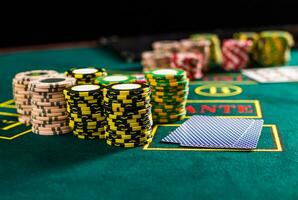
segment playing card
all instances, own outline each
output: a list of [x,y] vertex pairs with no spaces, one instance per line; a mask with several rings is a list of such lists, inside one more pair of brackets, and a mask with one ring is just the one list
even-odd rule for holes
[[179,127],[161,141],[165,142],[178,143],[182,146],[195,146],[202,147],[223,148],[227,148],[231,146],[236,142],[237,142],[242,135],[252,124],[255,121],[251,119],[246,119],[224,118],[220,117],[200,116],[193,116]]
[[297,82],[298,80],[298,66],[288,66],[286,67],[274,67],[264,68],[246,69],[242,70],[242,74],[252,79],[262,83],[269,83],[288,82]]
[[240,139],[231,146],[234,148],[251,149],[253,149],[257,147],[258,141],[261,134],[263,123],[265,121],[261,120],[255,120],[253,126],[250,127],[248,131],[239,138]]

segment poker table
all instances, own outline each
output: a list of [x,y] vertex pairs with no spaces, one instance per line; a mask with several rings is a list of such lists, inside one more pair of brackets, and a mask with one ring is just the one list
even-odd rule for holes
[[[63,72],[71,67],[80,67],[93,66],[104,67],[111,73],[141,73],[141,67],[140,63],[126,63],[107,50],[89,44],[81,45],[52,46],[45,48],[23,49],[1,51],[0,58],[1,75],[0,82],[0,199],[12,199],[144,199],[254,199],[258,198],[275,199],[298,199],[298,135],[297,131],[298,125],[298,88],[296,83],[260,84],[237,73],[209,74],[202,79],[190,83],[190,91],[187,107],[187,118],[192,115],[209,115],[230,117],[264,119],[263,130],[257,148],[253,150],[189,148],[178,147],[180,145],[160,143],[161,139],[171,131],[178,127],[183,121],[172,124],[155,124],[153,128],[154,139],[151,143],[143,147],[126,149],[107,145],[105,141],[93,140],[81,140],[76,138],[71,134],[60,136],[40,136],[32,133],[30,127],[18,122],[12,94],[12,79],[17,72],[38,69],[51,69]],[[298,65],[298,51],[293,50],[290,65]]]

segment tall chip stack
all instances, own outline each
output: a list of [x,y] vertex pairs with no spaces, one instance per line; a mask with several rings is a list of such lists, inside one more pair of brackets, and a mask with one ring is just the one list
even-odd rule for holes
[[260,33],[260,39],[258,45],[259,56],[258,57],[258,61],[261,66],[279,66],[287,64],[290,58],[290,50],[294,45],[294,41],[293,37],[290,33],[283,31],[264,31]]
[[103,68],[88,67],[84,68],[73,68],[69,70],[64,73],[67,76],[72,77],[76,79],[76,83],[77,85],[88,84],[94,84],[96,79],[96,78],[100,77],[107,76],[107,73],[105,69]]
[[150,86],[151,90],[152,118],[154,122],[159,124],[166,123],[172,123],[184,119],[186,114],[186,108],[185,110],[188,95],[189,91],[189,79],[187,79],[186,72],[180,69],[158,69],[145,72],[145,76]]
[[32,109],[31,102],[31,97],[30,90],[29,86],[30,82],[40,78],[58,74],[58,72],[51,70],[34,70],[32,71],[22,72],[15,75],[15,76],[12,82],[13,88],[13,94],[17,111],[20,115],[19,115],[18,119],[21,123],[30,124],[31,120],[31,113]]
[[77,85],[63,91],[64,95],[67,102],[67,109],[69,120],[69,126],[72,130],[75,136],[80,139],[105,139],[105,134],[104,127],[106,123],[103,111],[102,102],[103,97],[101,87],[98,85],[85,84],[87,85]]
[[226,39],[228,40],[224,40],[222,47],[223,62],[222,67],[225,71],[235,71],[248,67],[249,61],[249,53],[251,49],[252,45],[252,42],[248,40],[244,41],[242,40],[230,39]]
[[63,93],[63,90],[72,86],[75,84],[75,79],[70,77],[66,77],[62,75],[54,75],[54,76],[42,78],[30,82],[30,87],[32,107],[31,119],[32,127],[32,132],[41,135],[58,135],[67,133],[71,131],[67,123],[67,119],[66,104]]
[[105,127],[106,137],[106,141],[108,145],[110,145],[127,148],[132,147],[142,146],[147,144],[152,141],[152,136],[151,132],[153,123],[152,120],[151,108],[150,99],[150,90],[149,86],[145,84],[133,83],[122,83],[110,85],[103,89],[104,101],[104,108],[107,124]]

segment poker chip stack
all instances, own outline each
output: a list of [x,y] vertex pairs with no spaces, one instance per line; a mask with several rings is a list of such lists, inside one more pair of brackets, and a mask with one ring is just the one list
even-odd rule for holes
[[153,124],[152,120],[150,100],[150,90],[149,86],[145,84],[133,83],[122,83],[110,85],[103,89],[104,101],[104,110],[106,118],[107,124],[105,127],[106,135],[106,140],[107,144],[115,146],[124,147],[133,147],[142,146],[147,144],[152,141],[151,129]]
[[261,66],[278,66],[286,64],[289,61],[290,57],[290,48],[295,45],[294,44],[293,36],[289,33],[284,31],[265,31],[260,33],[260,39],[258,43],[258,50],[259,52],[258,61]]
[[136,81],[136,78],[132,76],[128,75],[124,75],[118,74],[120,75],[111,75],[103,77],[97,77],[95,80],[95,84],[98,84],[102,86],[103,87],[105,87],[112,84],[119,83],[132,83]]
[[100,68],[89,67],[85,68],[73,68],[69,70],[64,73],[67,76],[72,77],[76,79],[76,83],[77,85],[88,84],[94,84],[96,78],[100,77],[107,76],[107,73],[105,69],[104,68]]
[[239,32],[234,34],[234,38],[239,40],[246,41],[248,40],[252,42],[252,45],[249,52],[249,61],[248,65],[251,67],[255,67],[257,65],[258,59],[258,50],[259,34],[255,32]]
[[196,41],[188,39],[185,39],[180,41],[181,46],[181,50],[184,52],[193,52],[191,53],[201,54],[202,58],[202,63],[203,71],[205,72],[209,71],[210,49],[210,41],[206,40],[200,40]]
[[21,123],[30,124],[31,120],[31,113],[32,109],[31,102],[30,88],[29,87],[30,81],[36,80],[36,79],[49,76],[58,74],[58,72],[51,70],[34,70],[32,71],[22,72],[15,75],[15,76],[12,82],[13,86],[13,93],[16,107],[17,111],[20,115],[19,115],[18,119]]
[[101,86],[97,85],[85,84],[87,85],[77,85],[63,91],[65,98],[67,102],[67,109],[69,121],[69,127],[73,130],[73,134],[80,139],[104,139],[105,137],[104,125],[106,124],[102,105],[102,98],[103,100]]
[[173,54],[172,58],[171,67],[174,68],[182,69],[187,72],[187,76],[190,80],[199,79],[203,77],[203,73],[202,73],[204,61],[203,55],[201,54],[190,52],[179,52],[174,54]]
[[32,107],[31,119],[32,127],[32,132],[41,135],[56,135],[63,134],[67,133],[71,131],[67,123],[67,119],[66,104],[63,93],[63,90],[72,86],[75,84],[75,79],[70,77],[66,77],[62,75],[53,75],[55,76],[41,78],[37,80],[30,82],[30,87]]
[[217,35],[216,34],[212,34],[205,33],[201,34],[197,34],[191,35],[191,39],[195,41],[199,41],[203,40],[204,41],[206,40],[210,42],[210,60],[209,64],[210,66],[215,65],[221,65],[222,63],[222,57],[220,45],[220,41]]
[[142,53],[142,61],[143,71],[148,71],[152,69],[161,68],[169,68],[171,64],[172,53],[168,52],[158,51],[146,51]]
[[227,71],[234,71],[242,69],[247,67],[249,62],[249,53],[252,46],[252,42],[248,40],[245,41],[233,39],[228,39],[223,42],[222,50],[223,60],[222,68]]
[[150,86],[151,90],[151,97],[152,111],[153,121],[156,123],[170,123],[178,121],[184,119],[186,112],[185,108],[189,90],[189,79],[187,79],[186,72],[180,69],[155,69],[157,70],[152,70],[145,73],[145,76]]

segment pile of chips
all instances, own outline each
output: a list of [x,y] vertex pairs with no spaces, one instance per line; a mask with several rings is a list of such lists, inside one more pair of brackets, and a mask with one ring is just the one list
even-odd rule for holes
[[170,123],[178,121],[184,119],[186,112],[185,108],[187,100],[189,89],[189,79],[187,79],[186,72],[180,69],[158,69],[145,72],[145,76],[150,86],[151,90],[151,97],[152,111],[153,121],[157,123]]
[[45,77],[58,74],[58,72],[51,70],[34,70],[32,71],[22,72],[15,75],[15,76],[12,82],[13,86],[13,93],[16,107],[17,111],[20,115],[19,116],[19,121],[26,124],[30,124],[31,118],[31,112],[32,108],[31,103],[31,98],[29,85],[31,81],[35,80],[39,78]]
[[86,68],[73,68],[69,70],[64,73],[67,76],[72,77],[76,79],[76,83],[77,85],[88,84],[94,84],[96,79],[96,78],[100,77],[107,76],[107,73],[105,69],[104,68],[100,68],[88,67]]
[[71,131],[67,123],[66,103],[64,98],[63,91],[65,88],[69,88],[75,84],[75,79],[70,77],[66,77],[62,75],[54,75],[54,76],[42,78],[30,82],[30,87],[32,107],[31,119],[32,127],[32,132],[41,135],[56,135],[63,134],[67,133]]
[[106,123],[103,111],[102,102],[103,97],[102,96],[102,91],[100,85],[95,85],[87,84],[85,85],[77,85],[72,87],[68,89],[63,91],[67,104],[67,109],[69,120],[69,126],[73,131],[74,135],[81,139],[105,139],[105,134],[104,127]]
[[247,67],[249,62],[249,54],[251,50],[252,46],[252,42],[249,40],[245,40],[247,41],[232,39],[228,39],[223,42],[222,50],[223,60],[222,68],[227,71],[234,71],[242,69]]
[[150,90],[149,86],[145,84],[133,83],[122,83],[110,85],[103,89],[104,103],[104,110],[106,118],[107,124],[105,127],[106,135],[106,140],[107,144],[115,146],[126,147],[133,147],[142,146],[147,144],[152,141],[151,129],[153,124],[152,119],[150,99]]
[[142,63],[145,72],[153,69],[157,69],[166,68],[164,69],[173,68],[179,68],[185,70],[189,79],[198,79],[202,77],[202,71],[208,71],[209,69],[210,47],[211,43],[207,40],[201,39],[197,41],[189,39],[185,39],[180,41],[157,41],[152,44],[153,51],[149,51],[143,52],[142,57]]

